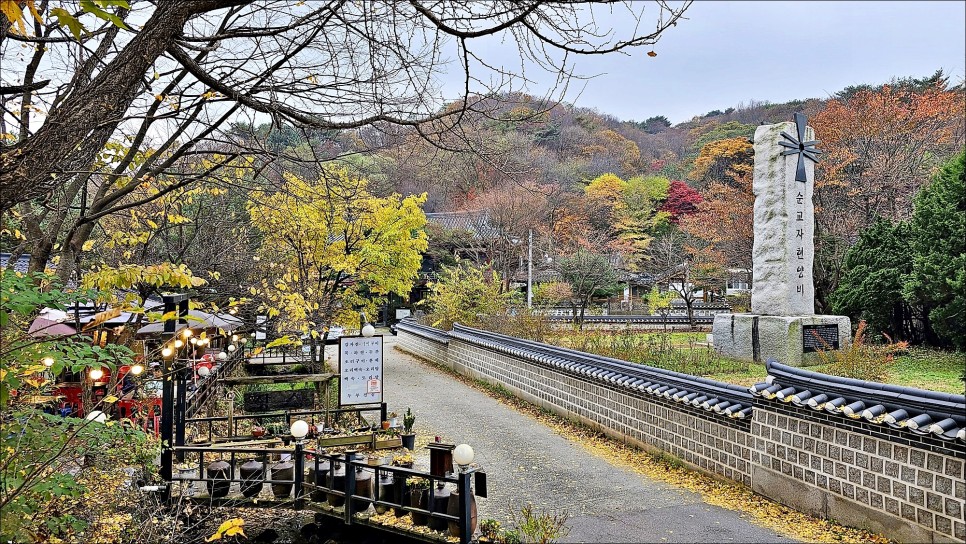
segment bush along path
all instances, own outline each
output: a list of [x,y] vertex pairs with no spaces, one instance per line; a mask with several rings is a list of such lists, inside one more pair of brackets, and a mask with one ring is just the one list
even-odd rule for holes
[[387,338],[385,381],[387,399],[395,405],[411,403],[423,423],[446,434],[445,440],[471,443],[477,451],[477,459],[487,472],[490,498],[481,500],[480,519],[492,518],[506,525],[528,501],[546,513],[568,513],[569,535],[561,541],[584,542],[861,542],[883,544],[889,540],[879,535],[808,516],[764,498],[741,485],[725,482],[686,468],[679,460],[667,454],[650,454],[520,400],[505,389],[459,375],[448,369],[392,349],[393,338]]

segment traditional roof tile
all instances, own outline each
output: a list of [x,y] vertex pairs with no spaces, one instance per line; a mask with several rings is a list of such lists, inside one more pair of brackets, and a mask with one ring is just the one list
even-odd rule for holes
[[866,421],[899,429],[905,429],[917,435],[932,435],[946,441],[957,440],[966,443],[966,396],[943,393],[900,386],[832,376],[785,365],[770,360],[766,364],[768,376],[765,382],[759,383],[749,388],[752,395],[838,415],[849,419]]

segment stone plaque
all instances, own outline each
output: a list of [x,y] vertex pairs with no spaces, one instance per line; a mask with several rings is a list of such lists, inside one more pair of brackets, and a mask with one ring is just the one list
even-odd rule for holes
[[803,337],[803,352],[813,352],[833,350],[839,349],[839,329],[838,324],[818,324],[814,325],[803,325],[802,331]]

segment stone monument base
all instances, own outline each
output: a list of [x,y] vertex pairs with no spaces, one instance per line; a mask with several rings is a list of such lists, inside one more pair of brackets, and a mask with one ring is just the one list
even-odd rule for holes
[[849,317],[829,315],[774,316],[750,314],[716,314],[712,330],[714,348],[720,355],[750,362],[763,362],[772,359],[784,364],[798,366],[821,363],[818,350],[848,349],[851,339],[851,325]]

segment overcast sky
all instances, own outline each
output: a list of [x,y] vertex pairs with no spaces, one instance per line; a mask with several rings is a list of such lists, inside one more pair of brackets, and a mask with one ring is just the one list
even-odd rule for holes
[[928,76],[941,67],[958,84],[966,75],[966,2],[878,1],[869,2],[767,1],[740,2],[697,0],[686,13],[688,19],[666,33],[655,48],[658,57],[647,57],[645,48],[634,49],[631,57],[612,55],[579,59],[578,72],[604,74],[588,82],[579,97],[573,88],[568,96],[579,106],[594,108],[622,119],[642,120],[653,115],[664,115],[677,124],[697,115],[755,100],[774,103],[803,98],[825,98],[849,85],[883,83],[896,76]]

